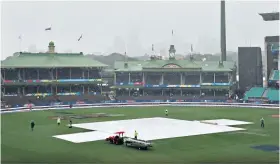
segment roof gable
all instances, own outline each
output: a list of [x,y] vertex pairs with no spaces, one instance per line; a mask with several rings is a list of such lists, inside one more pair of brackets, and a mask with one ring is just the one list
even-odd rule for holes
[[167,64],[161,67],[164,68],[181,68],[181,66],[177,64],[176,64],[171,63]]
[[148,61],[144,66],[143,64],[143,68],[170,68],[174,69],[179,68],[202,68],[194,62],[187,60],[153,60],[155,61],[151,60],[153,61]]

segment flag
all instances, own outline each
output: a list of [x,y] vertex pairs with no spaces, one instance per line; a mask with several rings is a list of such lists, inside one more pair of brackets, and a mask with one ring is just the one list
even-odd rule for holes
[[152,43],[152,51],[154,51],[154,45]]
[[78,39],[79,42],[82,38],[82,33]]
[[21,34],[18,38],[19,39],[21,40],[22,38]]
[[45,31],[50,31],[51,29],[51,27],[47,27],[49,28],[45,28]]

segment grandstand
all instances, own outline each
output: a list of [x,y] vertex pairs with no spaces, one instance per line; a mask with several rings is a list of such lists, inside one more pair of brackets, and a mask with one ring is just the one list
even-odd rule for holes
[[[265,103],[263,102],[274,103],[279,103],[279,72],[278,68],[279,56],[279,36],[266,36],[265,39],[266,56],[267,60],[267,80],[268,84],[264,88],[254,87],[245,93],[245,97],[243,98],[247,101],[252,102],[260,102]],[[279,12],[274,12],[272,13],[264,13],[260,14],[262,17],[264,21],[279,21]]]
[[269,88],[268,91],[267,96],[266,96],[269,100],[274,101],[278,101],[279,103],[279,88],[278,90],[276,89]]
[[251,88],[247,93],[246,91],[245,98],[246,99],[247,99],[251,97],[257,98],[261,98],[263,95],[265,91],[265,88],[259,87],[255,87]]
[[102,83],[101,71],[107,66],[99,62],[90,59],[84,56],[83,53],[56,53],[54,42],[49,42],[49,51],[45,53],[37,53],[19,52],[1,62],[1,72],[2,100],[13,106],[20,106],[32,103],[35,105],[44,105],[52,103],[57,104],[64,102],[71,103],[75,103],[78,101],[81,103],[88,100],[95,101],[104,100],[104,96],[101,95],[103,81]]
[[230,95],[235,92],[236,84],[236,66],[234,62],[228,61],[221,62],[217,61],[194,61],[193,59],[187,60],[176,60],[170,56],[169,60],[161,60],[161,58],[157,58],[152,56],[150,60],[144,61],[116,61],[114,65],[115,76],[113,89],[114,89],[118,100],[162,100],[191,101],[224,101],[228,99]]
[[245,100],[249,102],[253,102],[272,103],[279,103],[279,88],[268,88],[256,87],[252,87],[250,90],[245,93],[244,101]]
[[[278,65],[279,59],[279,36],[268,36],[266,37],[265,38],[265,42],[266,52],[267,62],[268,82],[266,90],[264,95],[262,96],[265,97],[272,103],[279,103],[279,72],[278,68],[279,64]],[[272,12],[274,13],[269,13],[259,14],[263,17],[264,21],[279,21],[279,12]]]

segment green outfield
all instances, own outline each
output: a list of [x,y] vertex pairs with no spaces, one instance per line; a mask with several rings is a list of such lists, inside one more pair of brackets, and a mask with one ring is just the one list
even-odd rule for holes
[[[223,163],[228,162],[235,163],[239,162],[250,163],[278,163],[280,155],[276,152],[270,152],[261,150],[253,149],[252,146],[266,145],[279,146],[279,118],[273,118],[272,115],[278,115],[280,111],[273,109],[241,108],[217,107],[132,107],[124,107],[122,108],[100,108],[82,109],[60,110],[38,111],[20,113],[2,114],[1,126],[2,130],[2,140],[1,147],[2,163],[80,163],[147,163],[151,164],[160,163],[197,163],[208,162]],[[108,144],[104,140],[84,143],[73,143],[52,137],[56,135],[80,132],[88,130],[76,128],[71,129],[67,128],[68,121],[62,119],[62,126],[57,126],[54,116],[62,116],[67,117],[97,113],[118,114],[124,114],[124,116],[112,117],[102,117],[78,119],[73,119],[73,124],[82,123],[115,120],[121,120],[137,118],[158,117],[164,117],[165,108],[169,110],[169,118],[185,120],[229,119],[253,122],[255,124],[236,126],[247,129],[246,132],[239,133],[235,132],[229,132],[167,139],[157,140],[153,140],[154,146],[151,150],[143,151],[122,146],[112,145]],[[35,120],[36,126],[33,132],[30,129],[30,120]],[[265,129],[260,128],[260,120],[263,116],[265,120]]]

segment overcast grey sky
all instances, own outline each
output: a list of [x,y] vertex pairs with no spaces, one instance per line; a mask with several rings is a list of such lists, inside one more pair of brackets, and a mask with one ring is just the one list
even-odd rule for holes
[[[190,45],[193,44],[194,50],[204,53],[213,53],[220,52],[220,1],[214,1],[150,2],[102,2],[95,1],[91,2],[4,2],[2,5],[2,45],[1,60],[21,49],[27,51],[46,51],[48,43],[51,40],[55,42],[57,52],[71,52],[97,53],[125,52],[125,42],[129,56],[138,56],[151,51],[151,45],[155,44],[155,51],[168,50],[168,46],[171,42],[171,31],[174,30],[174,36],[173,41],[178,53],[185,53],[190,51]],[[237,51],[237,46],[261,46],[263,50],[264,36],[278,34],[279,22],[264,22],[258,13],[265,12],[279,11],[279,3],[277,0],[273,1],[228,1],[226,3],[227,35],[227,51]],[[50,24],[52,27],[52,31],[44,31]],[[23,34],[21,46],[18,36]],[[79,43],[77,39],[83,33],[83,37]]]

